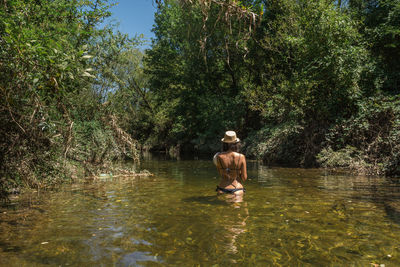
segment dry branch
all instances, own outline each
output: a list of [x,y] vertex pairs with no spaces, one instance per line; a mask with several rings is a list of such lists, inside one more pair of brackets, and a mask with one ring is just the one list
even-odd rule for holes
[[135,162],[139,162],[140,161],[139,152],[138,154],[139,148],[138,150],[139,145],[137,140],[132,139],[132,137],[126,132],[121,128],[118,126],[117,119],[114,115],[109,115],[104,121],[106,124],[110,126],[113,131],[115,137],[117,142],[118,142],[124,154],[128,154],[125,148],[127,145],[132,155],[132,157]]

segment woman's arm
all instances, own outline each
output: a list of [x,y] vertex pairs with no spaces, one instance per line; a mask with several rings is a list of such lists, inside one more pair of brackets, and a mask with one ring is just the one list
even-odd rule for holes
[[241,162],[242,162],[241,166],[241,170],[240,177],[241,175],[241,179],[244,183],[247,179],[247,169],[245,156],[243,154],[243,157],[241,157]]
[[214,163],[217,169],[217,170],[221,177],[223,177],[222,166],[220,160],[221,162],[220,153],[221,152],[219,152],[215,154],[213,160]]
[[213,160],[214,165],[218,167],[218,159],[217,158],[220,153],[221,152],[218,152],[214,155]]

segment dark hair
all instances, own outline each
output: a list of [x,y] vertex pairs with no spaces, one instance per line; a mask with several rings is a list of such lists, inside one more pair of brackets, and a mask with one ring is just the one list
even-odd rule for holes
[[226,151],[230,150],[234,152],[239,152],[240,147],[240,143],[239,142],[235,143],[227,143],[223,142],[222,148],[222,152],[226,152]]

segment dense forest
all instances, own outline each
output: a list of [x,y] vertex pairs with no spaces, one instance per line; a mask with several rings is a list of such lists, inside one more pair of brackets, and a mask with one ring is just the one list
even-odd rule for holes
[[301,1],[295,0],[176,0],[154,1],[157,6],[151,48],[144,51],[139,50],[140,38],[130,38],[111,25],[103,27],[98,26],[110,15],[109,9],[115,2],[103,0],[0,0],[0,117],[2,124],[0,131],[0,191],[4,193],[19,186],[43,187],[80,176],[87,176],[109,169],[114,161],[131,158],[138,162],[140,149],[168,151],[172,153],[187,152],[210,153],[220,149],[219,141],[225,130],[236,130],[243,141],[242,151],[247,157],[261,159],[265,164],[310,167],[344,168],[363,174],[400,176],[400,0]]

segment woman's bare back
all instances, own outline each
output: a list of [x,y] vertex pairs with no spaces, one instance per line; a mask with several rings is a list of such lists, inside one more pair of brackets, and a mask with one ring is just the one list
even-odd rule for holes
[[244,155],[236,152],[229,151],[227,152],[222,152],[217,155],[217,168],[221,176],[220,182],[218,186],[222,188],[228,189],[243,188],[243,182],[247,179],[246,162]]

